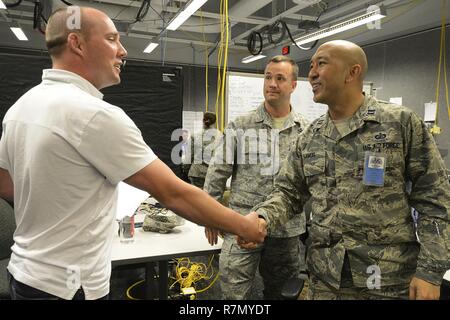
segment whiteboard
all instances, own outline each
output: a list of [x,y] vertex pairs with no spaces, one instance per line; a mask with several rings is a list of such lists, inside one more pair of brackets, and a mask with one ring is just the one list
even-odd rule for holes
[[[236,117],[247,114],[249,112],[256,109],[264,100],[263,90],[264,78],[264,74],[259,74],[232,72],[228,72],[226,81],[227,87],[226,105],[227,111],[227,122],[233,121]],[[310,122],[326,113],[328,109],[327,105],[314,102],[312,89],[309,81],[305,78],[298,78],[297,83],[297,87],[291,95],[291,105],[296,112],[302,115]],[[371,93],[372,83],[365,83],[363,90],[367,93]]]
[[197,132],[201,131],[203,126],[203,112],[191,111],[183,111],[182,114],[182,128],[188,130],[189,130],[190,135],[192,135]]

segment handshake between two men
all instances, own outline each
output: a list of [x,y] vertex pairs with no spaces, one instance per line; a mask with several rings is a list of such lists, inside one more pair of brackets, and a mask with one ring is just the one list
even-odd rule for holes
[[[256,248],[259,244],[263,242],[267,234],[267,222],[263,218],[259,217],[256,212],[252,212],[245,216],[245,218],[251,221],[251,225],[255,226],[257,228],[252,228],[245,231],[246,236],[245,237],[238,235],[236,237],[238,245],[243,248],[247,249],[251,249]],[[219,233],[221,236],[223,232],[215,228],[205,227],[205,235],[210,245],[217,245]]]

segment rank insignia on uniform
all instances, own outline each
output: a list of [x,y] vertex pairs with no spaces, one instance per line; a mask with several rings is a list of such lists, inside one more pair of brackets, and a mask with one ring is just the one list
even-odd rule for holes
[[377,134],[373,137],[377,140],[384,140],[386,138],[386,134],[381,132]]

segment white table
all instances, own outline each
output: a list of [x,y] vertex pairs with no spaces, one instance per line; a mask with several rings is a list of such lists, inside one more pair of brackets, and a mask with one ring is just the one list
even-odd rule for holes
[[171,233],[164,234],[153,232],[146,232],[141,228],[135,228],[135,242],[127,244],[121,243],[117,234],[115,236],[113,240],[112,260],[115,265],[123,265],[171,259],[175,257],[181,257],[184,255],[193,256],[219,252],[222,244],[222,239],[219,238],[219,243],[213,246],[208,243],[204,233],[204,228],[196,224],[186,220],[184,225],[174,228]]
[[[152,232],[146,232],[141,228],[135,228],[135,242],[127,244],[121,243],[116,231],[113,241],[112,252],[112,266],[139,264],[143,262],[146,266],[146,297],[150,297],[151,293],[151,288],[149,284],[153,281],[153,267],[155,262],[158,262],[159,288],[159,300],[166,300],[168,296],[168,261],[174,258],[212,254],[221,252],[222,240],[220,237],[217,245],[212,246],[208,243],[204,233],[204,228],[186,220],[184,225],[174,228],[171,233],[163,234]],[[136,221],[142,221],[143,217],[136,216]]]
[[[146,270],[146,298],[151,296],[151,284],[154,278],[154,263],[158,261],[159,287],[159,299],[164,300],[168,298],[168,261],[175,258],[190,256],[206,255],[220,252],[223,240],[219,238],[218,245],[210,246],[204,234],[204,228],[192,222],[185,220],[185,224],[174,228],[171,233],[163,234],[152,232],[146,232],[141,228],[135,228],[135,239],[133,243],[124,244],[120,242],[118,234],[118,223],[116,226],[115,236],[113,240],[112,251],[112,266],[140,264],[145,264]],[[148,198],[149,194],[143,191],[126,184],[120,181],[118,195],[118,208],[116,216],[118,220],[127,215],[133,214],[140,204]],[[145,216],[142,213],[135,216],[135,222],[142,222]],[[156,203],[155,198],[152,202]]]

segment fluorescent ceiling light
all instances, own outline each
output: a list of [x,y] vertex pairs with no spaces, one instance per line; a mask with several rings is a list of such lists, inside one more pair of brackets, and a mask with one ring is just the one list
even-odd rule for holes
[[261,55],[251,55],[244,58],[243,58],[241,62],[244,63],[249,63],[266,57],[267,56],[263,55],[259,54]]
[[11,30],[20,41],[28,41],[28,39],[20,27],[10,27]]
[[179,12],[172,20],[167,27],[168,30],[172,30],[173,31],[175,30],[181,25],[194,13],[208,0],[191,0],[185,7],[183,11]]
[[7,9],[6,6],[2,1],[3,0],[0,0],[0,9]]
[[145,48],[143,52],[146,53],[150,53],[160,44],[158,43],[152,43],[154,42],[151,43]]
[[295,39],[296,45],[301,45],[307,43],[330,36],[368,23],[369,22],[381,19],[386,16],[383,6],[382,9],[378,8],[377,10],[371,11],[359,16],[320,30]]

